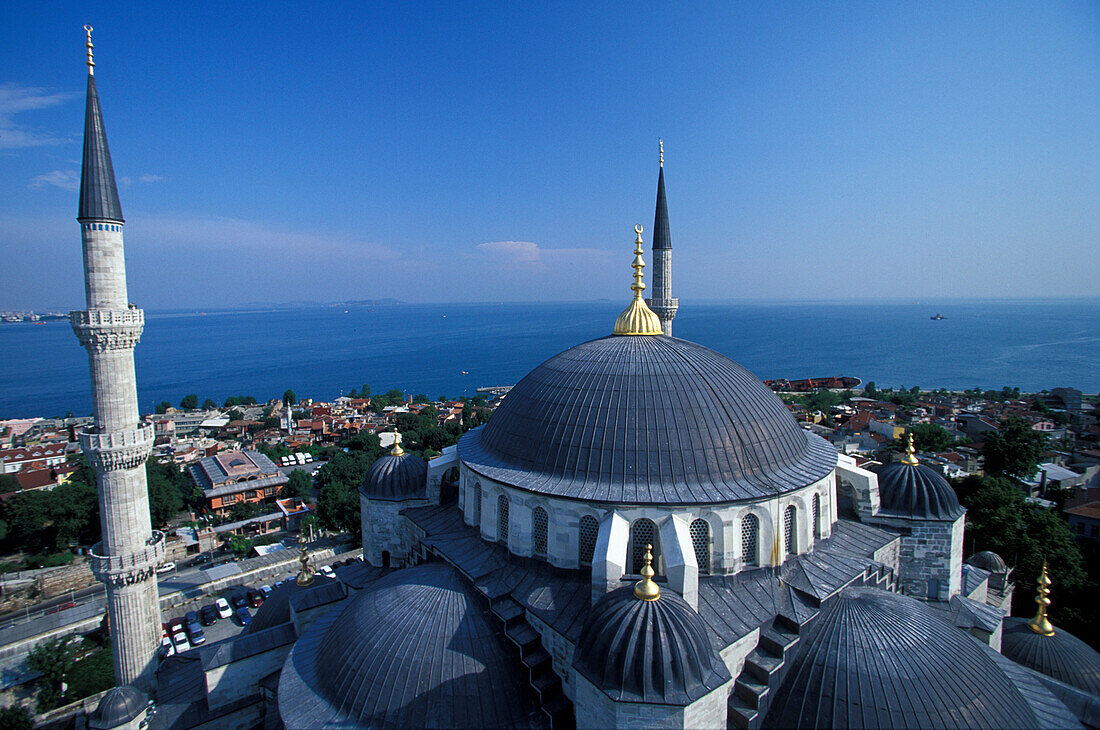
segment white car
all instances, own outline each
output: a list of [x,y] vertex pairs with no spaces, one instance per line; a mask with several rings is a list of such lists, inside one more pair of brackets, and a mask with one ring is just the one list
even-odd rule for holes
[[164,657],[173,656],[176,652],[171,639],[165,635],[161,641],[161,655]]
[[320,568],[319,571],[321,574],[327,577],[334,577],[334,572],[331,566],[325,565]]
[[174,648],[177,653],[185,651],[190,648],[190,644],[184,631],[179,631],[172,635],[171,642]]
[[225,619],[232,617],[232,610],[225,598],[217,598],[214,605],[215,605],[219,618]]
[[168,562],[156,568],[156,572],[159,574],[163,574],[171,572],[175,570],[176,566],[174,562]]

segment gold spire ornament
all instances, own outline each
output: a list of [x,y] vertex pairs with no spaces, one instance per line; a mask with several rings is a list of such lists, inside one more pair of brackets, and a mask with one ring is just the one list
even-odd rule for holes
[[617,318],[613,332],[616,335],[663,335],[659,318],[646,304],[642,296],[645,286],[642,280],[645,264],[642,258],[643,248],[642,233],[643,229],[640,224],[635,226],[636,238],[635,256],[632,265],[634,269],[634,283],[630,286],[634,293],[634,297],[629,306]]
[[400,456],[405,453],[400,444],[401,435],[399,434],[395,425],[393,430],[394,436],[394,444],[390,452],[391,455],[396,456]]
[[90,76],[94,76],[94,68],[95,64],[93,58],[93,45],[91,37],[93,29],[92,25],[83,25],[84,29],[86,32],[86,40],[87,58],[86,63],[88,67],[88,73]]
[[1045,559],[1038,581],[1037,594],[1035,601],[1038,605],[1037,615],[1028,623],[1029,628],[1036,633],[1047,637],[1055,635],[1055,630],[1047,615],[1047,611],[1051,603],[1049,597],[1051,583],[1047,571],[1047,564]]
[[663,144],[663,139],[659,138],[659,167],[663,168],[664,159]]
[[641,600],[650,601],[656,600],[660,598],[660,591],[659,587],[652,579],[655,573],[651,566],[652,560],[651,544],[647,544],[644,559],[644,564],[641,571],[642,579],[635,584],[634,591],[635,597]]
[[299,538],[300,556],[299,554],[300,571],[297,577],[296,582],[298,586],[309,586],[314,580],[314,572],[313,568],[310,564],[310,559],[307,548],[307,541],[304,533],[300,533]]
[[907,465],[914,466],[920,464],[915,455],[914,438],[911,432],[908,436],[908,444],[906,450],[905,456],[902,457],[901,462]]

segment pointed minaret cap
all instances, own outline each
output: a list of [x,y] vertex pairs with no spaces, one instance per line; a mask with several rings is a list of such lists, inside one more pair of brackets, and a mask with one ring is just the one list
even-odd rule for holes
[[655,573],[651,566],[652,560],[651,544],[647,544],[644,559],[644,564],[641,571],[642,579],[635,584],[634,591],[635,597],[641,600],[648,601],[653,601],[660,598],[660,591],[659,587],[652,579]]
[[664,157],[663,144],[663,139],[659,139],[659,173],[653,233],[652,249],[672,249],[667,204],[663,174]]
[[86,24],[88,77],[87,83],[86,112],[78,216],[78,220],[92,220],[124,223],[112,164],[94,78],[94,62],[92,58],[91,26]]
[[915,455],[914,438],[911,432],[908,436],[908,443],[905,454],[900,460],[904,464],[912,466],[917,466],[919,462]]
[[1051,583],[1047,571],[1047,564],[1045,559],[1037,584],[1037,594],[1035,601],[1038,605],[1037,615],[1028,623],[1029,628],[1036,633],[1047,637],[1055,635],[1055,630],[1047,615],[1047,611],[1051,603],[1049,597]]
[[642,227],[639,223],[634,229],[637,235],[634,260],[631,266],[635,269],[634,282],[630,287],[634,292],[634,297],[629,306],[617,318],[613,332],[616,335],[663,335],[659,317],[646,304],[642,296],[645,286],[642,280],[643,276],[642,271],[645,265],[642,255]]

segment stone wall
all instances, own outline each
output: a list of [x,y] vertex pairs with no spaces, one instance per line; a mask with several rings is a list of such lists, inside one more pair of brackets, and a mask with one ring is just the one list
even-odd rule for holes
[[81,590],[90,586],[96,582],[87,562],[70,565],[44,572],[37,576],[35,580],[36,586],[44,599],[64,594],[68,592]]
[[363,539],[363,555],[365,560],[375,566],[405,567],[411,564],[411,553],[415,540],[407,520],[400,516],[400,511],[407,508],[427,504],[427,500],[408,500],[397,502],[369,499],[360,494],[361,520]]
[[208,705],[213,709],[255,695],[257,680],[281,669],[293,644],[287,644],[277,648],[218,666],[205,672]]
[[577,690],[574,702],[577,728],[583,730],[589,728],[651,728],[684,730],[688,728],[708,728],[721,729],[727,727],[727,702],[734,680],[728,682],[687,706],[614,701],[583,676],[578,674],[576,682]]
[[899,582],[904,593],[913,597],[927,600],[948,601],[952,595],[959,594],[961,586],[962,543],[965,515],[952,522],[928,520],[912,520],[896,518],[876,518],[877,522],[903,531],[899,554]]

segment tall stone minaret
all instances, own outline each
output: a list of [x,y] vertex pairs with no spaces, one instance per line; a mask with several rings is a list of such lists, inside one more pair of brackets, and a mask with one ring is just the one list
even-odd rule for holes
[[90,26],[86,26],[88,70],[86,112],[78,221],[81,227],[87,310],[70,312],[71,326],[88,353],[95,410],[95,424],[80,435],[83,452],[97,475],[102,541],[92,548],[91,570],[105,584],[117,682],[149,690],[153,683],[161,620],[155,568],[165,559],[164,534],[151,529],[145,465],[154,441],[153,425],[139,423],[133,350],[143,330],[144,312],[128,303],[123,246],[123,219],[94,78]]
[[672,336],[672,323],[678,308],[678,299],[672,297],[671,265],[672,251],[663,173],[663,140],[659,140],[659,158],[660,168],[658,181],[656,205],[652,244],[654,269],[652,287],[652,296],[646,300],[649,307],[660,319],[662,330],[665,335]]

